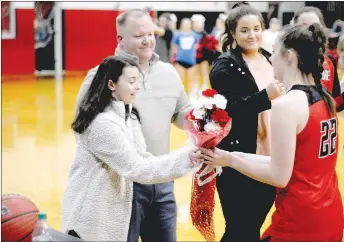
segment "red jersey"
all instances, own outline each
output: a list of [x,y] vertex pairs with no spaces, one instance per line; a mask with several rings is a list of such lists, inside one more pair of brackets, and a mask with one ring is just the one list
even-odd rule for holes
[[324,70],[322,74],[322,78],[321,82],[326,88],[335,100],[337,112],[343,111],[344,109],[344,97],[343,99],[344,94],[342,92],[341,94],[340,85],[335,67],[332,60],[331,60],[329,56],[325,55],[324,56],[324,61],[323,66]]
[[264,237],[269,236],[280,239],[290,241],[329,241],[335,239],[341,240],[344,227],[344,222],[343,207],[340,192],[338,186],[338,181],[335,169],[336,165],[338,145],[338,122],[336,117],[331,118],[324,100],[317,90],[314,86],[308,86],[296,85],[291,88],[306,91],[309,102],[309,119],[306,126],[302,132],[297,135],[295,157],[293,170],[291,178],[287,186],[282,189],[277,189],[277,194],[275,202],[276,209],[272,217],[272,223],[265,233]]
[[330,94],[332,94],[332,92],[334,84],[334,79],[335,71],[334,66],[330,58],[326,55],[324,55],[324,60],[323,67],[324,69],[322,75],[321,83],[326,87]]

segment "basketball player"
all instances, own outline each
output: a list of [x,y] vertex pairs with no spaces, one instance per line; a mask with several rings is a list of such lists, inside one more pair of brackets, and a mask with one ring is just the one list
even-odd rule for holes
[[[342,111],[340,107],[343,102],[343,98],[342,97],[343,93],[341,94],[339,81],[336,62],[334,58],[326,53],[324,56],[324,60],[323,64],[324,70],[322,74],[321,82],[327,89],[335,100],[337,104],[337,112]],[[315,23],[320,24],[325,27],[324,19],[323,15],[319,9],[315,7],[307,6],[298,10],[295,14],[293,18],[294,20],[294,24],[300,24],[309,25]]]
[[272,104],[271,131],[272,135],[271,148],[271,156],[264,156],[235,152],[231,153],[220,149],[210,150],[204,150],[206,164],[228,166],[254,179],[278,187],[275,203],[276,209],[272,217],[272,223],[263,236],[264,241],[342,241],[344,224],[343,207],[335,169],[338,150],[338,121],[336,115],[334,100],[320,82],[325,49],[326,37],[319,24],[313,24],[309,26],[303,25],[289,26],[281,31],[274,48],[274,53],[271,58],[272,65],[277,79],[281,81],[289,91],[286,95],[279,98]]

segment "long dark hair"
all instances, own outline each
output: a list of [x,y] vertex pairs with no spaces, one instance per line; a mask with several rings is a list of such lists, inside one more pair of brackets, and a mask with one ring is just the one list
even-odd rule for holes
[[316,86],[319,91],[323,96],[331,116],[334,116],[336,112],[335,103],[332,97],[324,87],[322,86],[321,81],[323,69],[324,55],[326,48],[326,36],[321,25],[317,24],[313,24],[309,26],[302,25],[294,25],[285,27],[282,31],[280,38],[281,43],[285,49],[293,49],[297,53],[298,61],[298,67],[302,74],[307,75],[311,73],[313,77]]
[[[81,134],[87,129],[90,124],[99,113],[103,112],[105,108],[109,105],[114,98],[112,96],[112,91],[108,87],[108,81],[111,80],[115,83],[117,83],[125,67],[130,66],[134,66],[141,70],[137,63],[132,60],[126,58],[115,56],[111,56],[106,58],[105,58],[99,66],[96,74],[80,106],[78,114],[76,118],[72,124],[72,129],[76,132]],[[136,116],[139,121],[140,119],[139,114],[137,109],[133,107],[131,113]],[[126,118],[130,115],[129,111],[129,107],[127,104],[125,108],[126,112]]]
[[222,51],[225,52],[231,49],[232,44],[234,40],[232,34],[235,33],[236,28],[238,23],[241,18],[247,15],[255,15],[259,18],[262,30],[264,30],[265,26],[264,25],[264,20],[260,12],[257,10],[253,8],[245,2],[239,2],[234,5],[233,8],[229,11],[228,16],[225,22],[225,32],[223,33],[222,40],[223,40]]
[[311,12],[315,13],[318,17],[320,21],[320,23],[324,26],[326,26],[323,15],[320,9],[312,6],[305,6],[307,7],[303,7],[297,11],[296,12],[294,15],[293,19],[295,24],[297,24],[300,16],[304,13],[311,13]]

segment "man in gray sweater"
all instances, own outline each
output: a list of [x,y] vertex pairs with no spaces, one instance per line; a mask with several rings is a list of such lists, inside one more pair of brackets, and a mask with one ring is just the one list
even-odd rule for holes
[[[183,128],[184,117],[191,107],[184,89],[183,85],[177,72],[171,64],[159,61],[159,56],[153,52],[156,44],[154,33],[154,26],[151,18],[148,13],[142,10],[136,9],[123,12],[117,17],[116,22],[118,45],[114,55],[129,57],[137,61],[145,73],[143,83],[144,88],[141,89],[137,97],[136,106],[139,110],[143,132],[147,146],[147,151],[155,155],[168,154],[170,145],[170,130],[172,122],[180,128]],[[177,210],[174,193],[173,194],[174,182],[152,185],[146,185],[134,183],[134,192],[132,208],[132,213],[128,237],[128,241],[137,241],[140,235],[143,242],[155,242],[176,241],[176,228]],[[77,110],[94,77],[98,67],[95,67],[89,71],[82,85],[77,98]]]

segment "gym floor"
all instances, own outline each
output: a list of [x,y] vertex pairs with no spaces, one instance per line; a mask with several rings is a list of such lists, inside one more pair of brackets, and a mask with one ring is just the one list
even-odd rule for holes
[[[32,76],[21,76],[20,78],[12,76],[2,77],[2,168],[2,193],[17,193],[32,199],[41,211],[47,212],[48,222],[53,229],[61,230],[61,204],[64,191],[66,186],[69,169],[75,153],[75,138],[70,126],[74,116],[74,108],[76,96],[85,73],[69,74],[62,83],[52,79],[37,79]],[[175,191],[178,208],[178,228],[177,233],[179,241],[203,241],[202,237],[192,224],[189,214],[189,208],[191,193],[191,175],[177,180],[175,184]],[[341,118],[339,126],[339,144],[340,150],[338,156],[337,169],[342,197],[344,201],[344,154],[343,150],[344,130],[344,120]],[[186,133],[172,126],[171,143],[171,151],[186,145]],[[225,226],[220,204],[216,195],[215,222],[217,241],[222,237]],[[270,215],[263,226],[262,231],[270,224]]]

